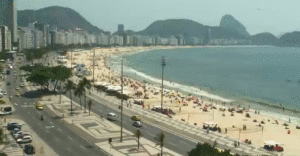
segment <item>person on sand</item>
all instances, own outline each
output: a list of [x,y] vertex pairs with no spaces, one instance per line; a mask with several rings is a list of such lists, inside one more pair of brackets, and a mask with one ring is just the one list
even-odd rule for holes
[[227,128],[225,128],[225,134],[227,134]]

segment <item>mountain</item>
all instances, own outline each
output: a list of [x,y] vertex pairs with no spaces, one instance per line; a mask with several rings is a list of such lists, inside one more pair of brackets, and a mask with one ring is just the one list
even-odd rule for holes
[[103,33],[107,34],[108,33],[91,24],[77,12],[69,8],[62,7],[56,6],[50,6],[52,7],[48,7],[36,10],[22,10],[18,11],[18,25],[22,27],[27,27],[30,22],[34,22],[37,21],[38,23],[45,24],[49,24],[50,26],[54,26],[59,28],[62,29],[69,29],[73,30],[76,28],[80,28],[84,30],[86,30],[90,33]]
[[277,45],[282,46],[293,46],[300,47],[300,32],[298,31],[293,31],[295,32],[287,33],[281,36],[279,40],[279,44]]
[[221,29],[223,30],[224,36],[235,38],[246,38],[250,37],[250,36],[245,27],[246,26],[244,26],[232,16],[227,14],[222,17],[220,24]]
[[257,45],[277,45],[278,43],[278,38],[273,35],[273,34],[265,32],[266,33],[261,33],[251,36],[250,39],[252,40],[252,44]]
[[202,37],[202,38],[207,35],[208,31],[210,31],[209,36],[212,39],[222,38],[229,39],[233,38],[236,39],[245,39],[249,37],[250,37],[249,33],[247,32],[245,27],[239,22],[230,15],[226,15],[221,18],[220,26],[207,26],[199,23],[192,20],[184,19],[175,19],[159,20],[154,22],[145,29],[135,33],[141,35],[157,36],[157,35],[161,37],[169,37],[173,35],[176,36],[183,35],[185,38],[190,37]]

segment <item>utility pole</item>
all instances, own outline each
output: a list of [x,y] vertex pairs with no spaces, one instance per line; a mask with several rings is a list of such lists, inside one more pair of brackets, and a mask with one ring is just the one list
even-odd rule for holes
[[164,57],[162,57],[162,85],[161,98],[161,112],[162,114],[163,106],[163,92],[164,94],[163,89],[164,87],[163,82],[164,68],[165,65],[166,67],[166,58]]
[[122,140],[123,134],[122,136],[123,130],[123,58],[121,61],[122,65],[121,66],[121,135],[120,142],[122,142]]
[[93,86],[95,86],[95,85],[94,82],[95,84],[94,74],[95,62],[94,57],[95,59],[95,50],[94,48],[93,61]]
[[[72,54],[73,48],[71,48],[71,54],[70,52],[71,56],[71,73],[73,76],[73,72],[72,69],[73,71],[72,64]],[[72,93],[70,94],[71,98],[70,96],[71,100],[71,117],[73,114],[72,110],[73,112],[72,107]],[[72,92],[72,90],[69,91]]]

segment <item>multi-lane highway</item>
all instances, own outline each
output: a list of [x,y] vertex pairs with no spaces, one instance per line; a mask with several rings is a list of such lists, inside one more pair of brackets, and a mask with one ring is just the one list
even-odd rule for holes
[[[27,123],[28,123],[32,130],[36,132],[40,138],[50,146],[58,155],[65,156],[78,156],[91,155],[89,156],[98,155],[109,155],[101,150],[95,147],[84,139],[80,137],[56,119],[51,116],[43,111],[38,111],[33,105],[34,102],[38,100],[36,98],[38,93],[34,92],[29,92],[25,89],[20,87],[20,79],[18,75],[16,80],[13,72],[7,76],[6,81],[10,81],[12,84],[7,86],[7,92],[8,96],[12,96],[13,98],[11,102],[15,104],[16,111],[13,113],[17,115]],[[16,90],[14,89],[19,86],[20,90],[21,97],[16,97],[15,94]],[[16,70],[18,72],[19,72],[15,63],[13,71]],[[42,122],[40,119],[42,114],[44,116],[44,120]],[[33,141],[35,140],[33,137]]]

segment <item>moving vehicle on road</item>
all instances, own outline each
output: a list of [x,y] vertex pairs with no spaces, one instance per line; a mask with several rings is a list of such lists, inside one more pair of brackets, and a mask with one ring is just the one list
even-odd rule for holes
[[141,128],[142,126],[142,125],[140,121],[136,121],[132,124],[134,127]]
[[33,154],[31,155],[35,154],[35,148],[30,144],[28,144],[24,146],[24,152],[27,154]]
[[110,120],[116,121],[115,120],[117,119],[117,115],[114,113],[108,113],[107,115],[107,119]]
[[44,108],[42,104],[36,103],[35,106],[38,110],[43,110]]
[[141,121],[141,117],[137,115],[135,115],[131,117],[131,120],[136,121]]
[[20,87],[24,87],[24,84],[22,83],[21,82]]
[[11,83],[9,82],[7,82],[7,85],[11,85]]
[[16,96],[19,97],[20,97],[20,93],[18,92],[16,92]]
[[19,90],[18,86],[17,88],[16,86],[15,90]]

